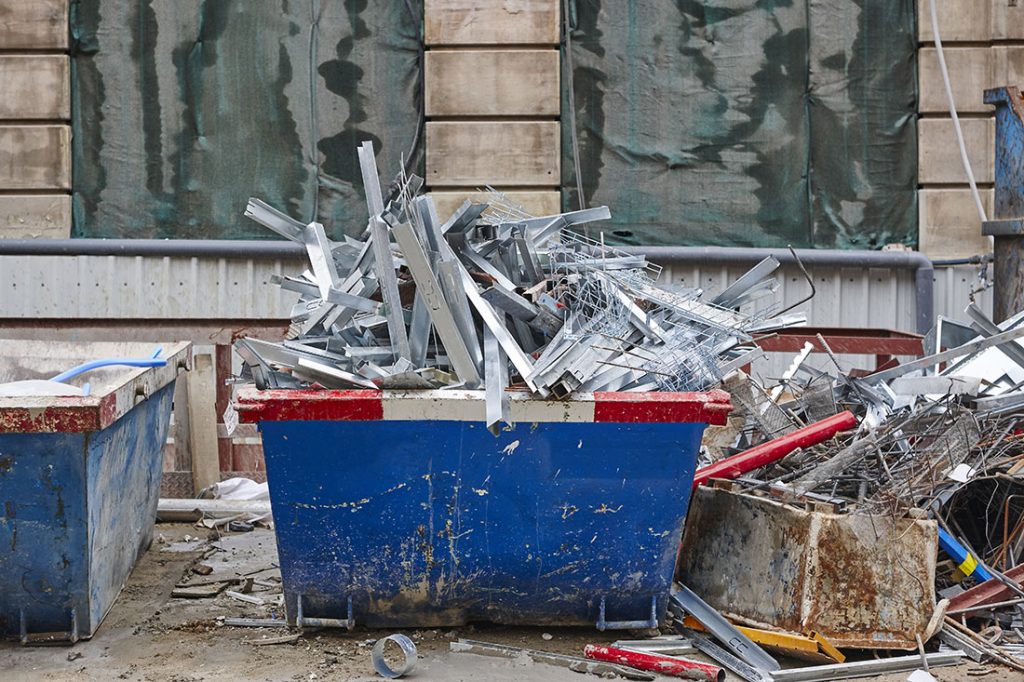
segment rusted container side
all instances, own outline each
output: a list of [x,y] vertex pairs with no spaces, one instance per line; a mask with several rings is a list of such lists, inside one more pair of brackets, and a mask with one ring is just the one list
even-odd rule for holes
[[837,647],[911,650],[917,647],[915,635],[924,634],[935,607],[934,589],[938,531],[934,521],[866,515],[824,513],[795,508],[777,501],[704,486],[694,494],[684,536],[679,571],[681,581],[730,618],[753,626],[799,633],[818,632]]

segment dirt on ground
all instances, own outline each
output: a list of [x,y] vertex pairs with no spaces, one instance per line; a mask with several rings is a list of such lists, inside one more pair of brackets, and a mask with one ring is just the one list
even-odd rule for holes
[[[272,531],[258,530],[213,541],[191,526],[161,524],[157,529],[157,540],[139,562],[120,597],[93,638],[66,647],[22,647],[13,642],[0,642],[0,681],[96,681],[129,680],[137,682],[289,681],[380,680],[372,668],[370,653],[375,639],[395,632],[360,629],[294,632],[284,628],[233,627],[223,624],[226,618],[264,618],[283,615],[277,601],[276,549]],[[417,668],[404,679],[426,682],[438,680],[533,680],[539,682],[581,682],[586,678],[570,670],[532,662],[529,658],[503,659],[450,652],[449,643],[463,638],[579,656],[587,643],[607,643],[629,636],[621,632],[602,633],[590,628],[521,628],[473,625],[448,629],[409,629],[402,631],[415,641],[419,657]],[[229,573],[253,577],[255,584],[229,586],[236,591],[251,588],[249,595],[263,601],[264,605],[251,604],[225,594],[204,598],[174,598],[171,592],[180,583],[197,590]],[[982,680],[1024,682],[1024,676],[1002,668],[971,663],[955,667],[932,669],[932,674],[943,682]],[[293,642],[260,646],[259,641],[297,634]],[[904,682],[907,672],[874,678],[882,682]]]

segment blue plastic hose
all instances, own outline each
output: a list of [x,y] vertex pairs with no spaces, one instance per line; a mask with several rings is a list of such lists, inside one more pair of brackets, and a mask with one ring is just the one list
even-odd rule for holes
[[162,347],[157,347],[149,358],[113,358],[90,361],[70,369],[53,377],[50,381],[59,382],[65,382],[84,373],[103,367],[114,366],[145,367],[161,367],[167,365],[167,360],[158,357],[162,352]]

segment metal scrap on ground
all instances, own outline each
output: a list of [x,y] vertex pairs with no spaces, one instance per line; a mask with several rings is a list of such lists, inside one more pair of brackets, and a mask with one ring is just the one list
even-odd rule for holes
[[[833,354],[828,372],[810,366],[799,353],[783,379],[768,387],[740,372],[725,378],[736,407],[732,447],[705,448],[695,485],[712,484],[715,478],[732,479],[731,487],[717,495],[694,495],[679,567],[681,578],[737,623],[805,634],[816,629],[840,647],[917,650],[922,656],[944,643],[978,660],[1024,670],[1024,589],[1020,564],[1024,557],[1024,370],[1024,312],[996,325],[973,302],[964,313],[970,322],[954,326],[973,330],[974,338],[944,336],[942,323],[925,340],[928,356],[869,370],[843,371]],[[870,670],[866,663],[836,663],[822,668],[821,676],[774,674],[775,679],[837,679],[841,671]],[[789,518],[770,510],[779,504],[796,509]],[[826,566],[801,573],[801,565]],[[726,507],[746,510],[743,514],[726,512]],[[824,337],[817,342],[831,355]],[[781,597],[799,591],[796,600]]]
[[419,194],[423,179],[401,173],[384,196],[369,142],[361,145],[359,155],[369,214],[364,240],[331,241],[319,223],[302,224],[254,198],[245,214],[282,236],[305,245],[311,267],[303,273],[276,278],[281,287],[300,294],[291,314],[294,334],[281,345],[244,338],[235,347],[260,388],[322,387],[375,389],[486,388],[488,427],[510,419],[505,389],[518,384],[539,398],[561,398],[575,392],[704,390],[719,383],[724,375],[751,360],[753,334],[805,322],[802,314],[779,315],[778,306],[763,305],[757,314],[738,313],[739,306],[771,294],[778,285],[771,276],[780,263],[770,256],[718,296],[705,299],[702,291],[656,284],[660,269],[640,256],[625,253],[584,235],[582,225],[611,217],[606,206],[535,218],[494,192],[488,204],[464,203],[453,215],[441,220],[430,197]]

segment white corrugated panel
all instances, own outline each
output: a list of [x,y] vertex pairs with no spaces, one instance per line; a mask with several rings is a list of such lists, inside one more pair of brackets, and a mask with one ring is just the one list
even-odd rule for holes
[[300,262],[126,256],[0,256],[0,317],[93,318],[285,318],[291,305],[297,297],[270,282],[271,274],[294,273],[302,267]]

